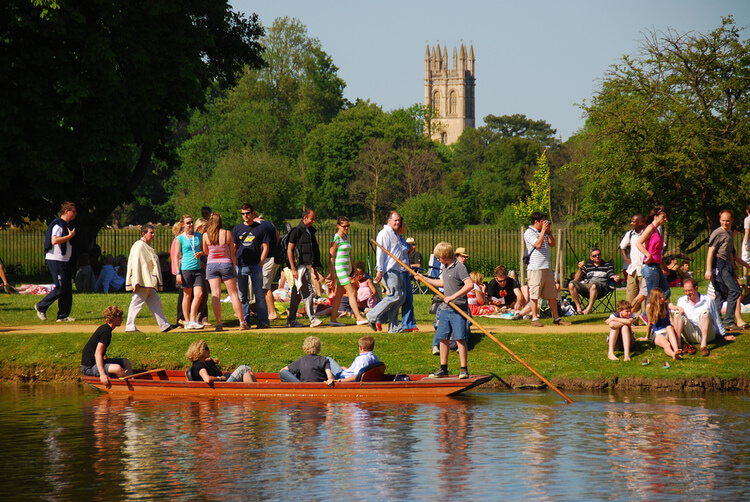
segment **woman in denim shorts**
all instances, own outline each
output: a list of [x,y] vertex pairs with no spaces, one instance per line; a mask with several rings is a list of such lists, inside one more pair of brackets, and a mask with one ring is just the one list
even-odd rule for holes
[[220,213],[211,213],[205,237],[202,242],[203,251],[207,256],[206,278],[210,285],[212,297],[212,308],[216,321],[216,331],[222,331],[221,314],[221,283],[224,282],[231,300],[235,315],[241,320],[241,329],[249,329],[244,321],[244,316],[238,293],[235,270],[236,261],[235,246],[231,232],[222,228],[222,218]]

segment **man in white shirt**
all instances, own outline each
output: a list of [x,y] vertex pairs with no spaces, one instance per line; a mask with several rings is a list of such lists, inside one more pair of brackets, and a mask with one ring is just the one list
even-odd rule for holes
[[[405,299],[403,282],[401,273],[404,269],[392,258],[378,246],[376,253],[376,268],[377,272],[374,282],[384,280],[388,293],[375,307],[368,312],[366,316],[370,327],[377,332],[377,324],[383,324],[386,320],[389,324],[389,332],[401,332],[401,327],[398,318],[398,311]],[[387,223],[377,235],[376,242],[385,249],[395,256],[401,256],[401,243],[398,233],[401,223],[401,215],[395,211],[391,211]]]
[[620,247],[624,262],[628,265],[626,272],[628,273],[626,299],[631,303],[633,313],[637,315],[640,310],[641,303],[646,300],[647,292],[645,280],[641,274],[641,270],[643,263],[643,255],[637,248],[636,243],[646,225],[645,218],[641,213],[633,215],[630,222],[631,229],[624,236],[620,244]]
[[70,222],[75,219],[77,213],[75,204],[71,202],[63,202],[61,210],[61,216],[50,223],[45,238],[45,258],[54,283],[54,289],[34,306],[37,315],[42,321],[47,319],[46,312],[53,302],[58,301],[58,307],[57,322],[76,320],[69,316],[72,308],[72,282],[73,272],[70,260],[72,253],[72,245],[71,240],[75,235],[75,229],[69,226]]
[[[743,261],[750,263],[750,203],[746,208],[746,212],[747,216],[744,220],[744,231],[743,238],[741,246],[741,257]],[[743,270],[746,283],[749,279],[747,274],[750,274],[750,269],[743,267]]]
[[717,334],[730,341],[736,338],[731,335],[726,335],[719,312],[714,301],[706,295],[701,295],[698,291],[696,282],[693,278],[685,280],[684,289],[686,295],[679,298],[676,305],[680,315],[676,316],[674,326],[676,332],[681,334],[689,345],[700,344],[700,351],[703,356],[709,356],[707,344],[715,339]]
[[555,247],[555,241],[550,232],[550,223],[541,212],[536,212],[531,215],[531,224],[523,235],[529,253],[528,276],[528,281],[532,312],[532,318],[531,325],[537,327],[544,326],[538,318],[538,305],[539,299],[548,300],[554,319],[553,323],[557,325],[567,325],[571,323],[562,320],[559,315],[557,303],[557,290],[550,263],[549,247]]

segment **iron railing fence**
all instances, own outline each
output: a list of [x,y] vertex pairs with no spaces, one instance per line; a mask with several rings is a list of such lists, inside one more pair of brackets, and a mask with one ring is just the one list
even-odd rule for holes
[[[465,247],[470,256],[468,263],[469,269],[481,272],[487,280],[492,277],[494,268],[501,263],[509,269],[522,270],[521,261],[523,250],[523,228],[513,231],[509,231],[487,228],[472,228],[461,230],[408,231],[406,236],[414,238],[425,264],[435,245],[441,241],[450,242],[454,248]],[[558,270],[557,261],[559,256],[563,277],[567,277],[576,270],[577,261],[586,259],[590,247],[599,246],[606,260],[614,259],[615,270],[626,268],[618,247],[625,232],[604,232],[592,229],[574,229],[552,230],[560,252],[554,250],[552,254],[553,269]],[[44,231],[23,231],[16,229],[0,229],[0,255],[10,280],[17,282],[48,274],[43,252]],[[102,229],[97,236],[97,243],[101,250],[101,255],[127,255],[131,246],[141,235],[137,228],[125,229]],[[362,260],[374,274],[375,262],[375,250],[369,239],[375,239],[378,230],[353,228],[349,232],[353,261]],[[329,244],[336,229],[331,226],[322,226],[317,235],[321,250],[321,259],[324,273],[329,271]],[[696,277],[701,278],[704,274],[707,246],[704,242],[688,256],[692,259],[690,267]],[[156,251],[169,251],[173,237],[169,227],[157,227],[153,246]],[[667,250],[671,252],[684,237],[667,234]],[[705,233],[695,236],[696,243],[707,238]],[[736,237],[736,248],[740,250],[741,234]],[[92,264],[97,272],[99,266]],[[525,275],[521,270],[520,277]]]

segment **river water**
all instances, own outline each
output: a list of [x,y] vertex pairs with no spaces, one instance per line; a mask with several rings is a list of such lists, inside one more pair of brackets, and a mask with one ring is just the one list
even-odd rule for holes
[[725,501],[750,500],[750,396],[743,394],[657,394],[653,393],[569,394],[577,403],[568,406],[553,392],[481,391],[459,398],[421,403],[381,402],[153,398],[111,397],[81,386],[68,385],[0,386],[0,440],[5,466],[0,481],[3,500],[191,500],[427,500],[431,501],[476,500],[636,500],[655,501],[710,500]]

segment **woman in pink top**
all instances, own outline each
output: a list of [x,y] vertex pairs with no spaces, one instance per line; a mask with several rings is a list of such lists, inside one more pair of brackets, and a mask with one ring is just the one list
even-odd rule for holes
[[[221,283],[224,282],[231,300],[235,315],[242,320],[244,316],[238,294],[235,270],[236,260],[234,241],[230,232],[222,228],[222,218],[220,213],[212,213],[209,219],[208,228],[202,243],[203,252],[207,255],[206,277],[210,286],[212,297],[212,308],[216,321],[216,331],[222,331],[221,314]],[[243,320],[241,321],[240,329],[249,329]]]
[[654,207],[646,220],[648,224],[635,245],[644,257],[642,271],[642,275],[646,283],[647,293],[647,298],[654,287],[658,287],[663,290],[665,300],[668,302],[671,292],[667,279],[661,268],[662,252],[664,242],[662,234],[662,228],[667,220],[667,214],[663,205]]

